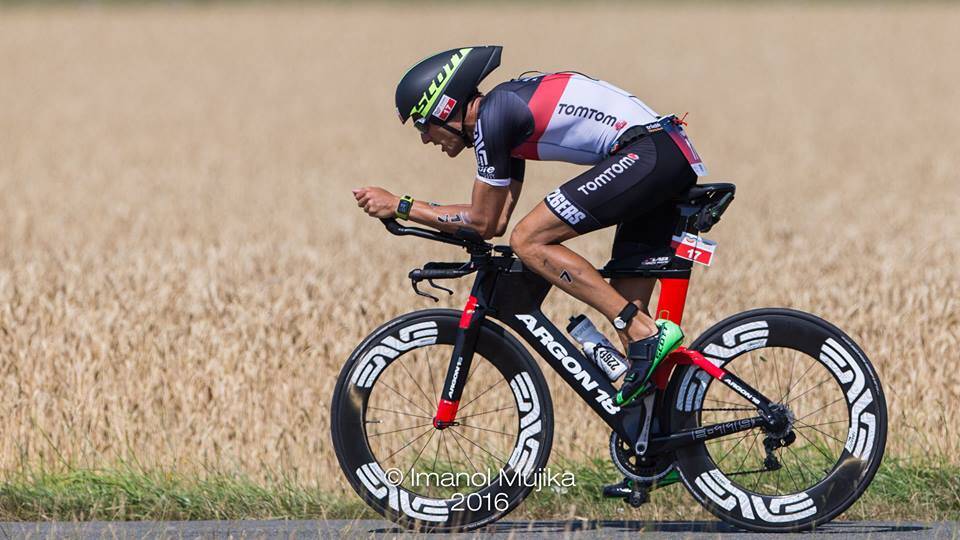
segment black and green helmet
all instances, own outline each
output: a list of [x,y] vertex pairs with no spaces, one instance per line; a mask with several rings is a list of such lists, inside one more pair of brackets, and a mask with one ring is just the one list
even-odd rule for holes
[[449,50],[432,56],[418,63],[408,70],[398,84],[395,96],[397,111],[403,124],[410,117],[417,119],[428,119],[432,117],[441,122],[453,117],[476,92],[480,82],[500,64],[501,46],[476,46]]

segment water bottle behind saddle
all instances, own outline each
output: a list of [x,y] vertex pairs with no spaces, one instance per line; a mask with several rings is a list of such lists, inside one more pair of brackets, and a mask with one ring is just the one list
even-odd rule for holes
[[596,363],[607,376],[612,383],[618,380],[628,368],[628,364],[625,358],[607,338],[601,333],[585,315],[582,314],[571,318],[566,331],[582,346],[584,354]]

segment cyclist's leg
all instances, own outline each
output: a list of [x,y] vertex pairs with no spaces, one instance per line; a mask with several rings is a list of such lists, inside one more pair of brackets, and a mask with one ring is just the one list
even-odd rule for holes
[[[656,278],[613,278],[609,280],[611,285],[626,301],[632,302],[639,308],[641,313],[652,319],[649,308],[649,302],[657,282]],[[629,342],[621,333],[619,336],[621,341],[625,351]]]
[[[579,232],[559,219],[542,201],[515,227],[510,240],[511,246],[524,264],[562,290],[589,305],[612,321],[628,301],[603,278],[591,263],[560,243],[577,236]],[[634,341],[656,334],[657,330],[652,319],[639,312],[627,329],[625,338]]]
[[[614,239],[611,257],[614,262],[628,267],[655,264],[661,261],[668,261],[673,251],[671,242],[679,212],[674,202],[666,201],[650,211],[618,225]],[[635,303],[647,316],[652,318],[649,302],[657,281],[655,278],[612,278],[609,283],[625,298]],[[623,339],[624,351],[629,344]]]

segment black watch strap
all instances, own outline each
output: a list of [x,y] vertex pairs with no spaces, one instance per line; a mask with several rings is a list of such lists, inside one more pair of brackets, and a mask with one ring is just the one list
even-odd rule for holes
[[620,311],[613,321],[614,327],[618,330],[625,330],[632,319],[638,312],[639,308],[634,303],[630,302]]

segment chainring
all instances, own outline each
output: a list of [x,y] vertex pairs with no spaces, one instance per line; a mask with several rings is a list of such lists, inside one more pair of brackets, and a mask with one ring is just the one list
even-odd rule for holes
[[663,478],[674,469],[674,457],[672,453],[655,456],[643,457],[636,456],[631,445],[621,440],[615,431],[611,433],[610,444],[611,459],[619,471],[627,478],[636,482],[645,483],[653,483]]

